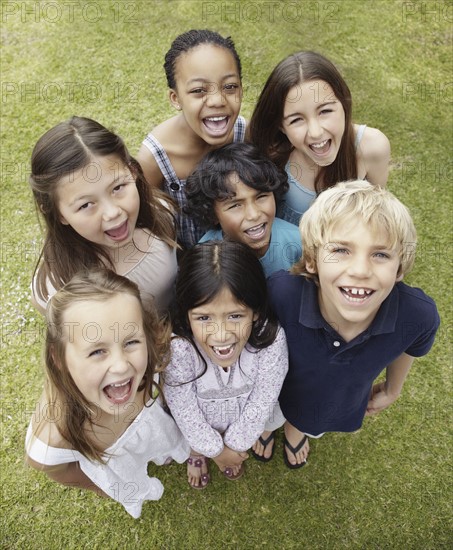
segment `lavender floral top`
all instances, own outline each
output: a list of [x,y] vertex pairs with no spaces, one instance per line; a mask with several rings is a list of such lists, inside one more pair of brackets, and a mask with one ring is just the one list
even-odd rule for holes
[[288,367],[288,353],[284,330],[279,329],[276,339],[269,347],[259,350],[250,347],[244,348],[238,361],[226,371],[212,362],[197,345],[198,350],[207,363],[207,368],[203,375],[197,378],[204,370],[204,365],[197,352],[190,342],[183,338],[175,337],[172,341],[172,356],[165,375],[164,393],[174,419],[193,450],[207,457],[215,457],[221,453],[225,445],[238,452],[248,450],[263,432],[265,424],[272,416]]

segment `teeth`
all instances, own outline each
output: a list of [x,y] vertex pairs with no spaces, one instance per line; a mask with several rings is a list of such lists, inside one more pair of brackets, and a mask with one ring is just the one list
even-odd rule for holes
[[123,383],[111,384],[109,385],[116,388],[117,387],[122,387],[127,385],[130,381],[131,380],[127,380],[127,381]]
[[367,290],[362,288],[351,288],[343,287],[343,289],[345,292],[349,292],[354,295],[369,295],[373,292],[371,290]]
[[224,116],[221,116],[217,117],[206,117],[206,120],[217,122],[218,121],[224,120],[228,117]]
[[321,148],[325,146],[327,144],[328,140],[327,139],[322,142],[317,144],[311,144],[311,147],[316,148]]
[[232,346],[234,344],[229,344],[231,345],[223,346],[212,346],[214,350],[219,351],[224,351],[229,350]]

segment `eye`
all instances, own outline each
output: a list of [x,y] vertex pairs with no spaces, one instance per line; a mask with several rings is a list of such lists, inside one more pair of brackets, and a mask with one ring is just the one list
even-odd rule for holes
[[230,205],[227,208],[227,210],[230,210],[238,207],[241,205],[238,203],[234,203]]
[[137,345],[141,343],[141,340],[137,339],[132,339],[134,340],[130,340],[125,343],[125,346],[128,347]]
[[207,315],[199,315],[201,316],[197,316],[196,319],[198,321],[205,322],[209,320],[209,316]]
[[347,254],[348,252],[347,248],[335,247],[332,249],[332,253],[335,254]]
[[289,123],[289,125],[292,125],[299,122],[303,122],[303,118],[301,117],[297,117],[292,119],[291,119]]
[[225,84],[224,88],[226,92],[235,92],[239,87],[239,85],[235,83],[230,83],[232,84]]
[[270,193],[262,193],[257,196],[257,200],[262,199],[267,199],[270,195]]
[[116,193],[121,191],[126,187],[126,183],[121,183],[113,188],[113,192]]
[[379,259],[389,259],[390,257],[391,256],[387,253],[383,252],[376,252],[373,256]]
[[239,314],[232,314],[228,317],[230,317],[230,319],[235,320],[241,319],[243,316],[244,315],[237,313]]
[[196,95],[205,93],[208,91],[204,88],[203,88],[199,87],[201,88],[196,88],[189,91],[190,94],[194,94]]
[[97,349],[92,351],[91,351],[88,356],[89,357],[98,357],[102,356],[105,352],[105,350],[103,349]]
[[79,211],[85,210],[87,209],[92,205],[94,204],[92,202],[88,202],[83,204],[76,210]]
[[332,113],[333,111],[333,109],[322,109],[320,112],[320,114],[325,114]]

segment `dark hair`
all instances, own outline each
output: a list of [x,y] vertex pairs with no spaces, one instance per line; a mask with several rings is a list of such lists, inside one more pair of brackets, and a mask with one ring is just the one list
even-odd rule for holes
[[118,275],[110,270],[96,268],[78,273],[52,297],[46,310],[47,327],[45,348],[46,388],[50,417],[54,419],[61,434],[71,445],[76,450],[89,459],[103,462],[105,457],[103,448],[89,435],[93,433],[86,425],[94,424],[92,405],[79,390],[72,377],[68,368],[66,358],[66,339],[64,327],[67,323],[66,312],[74,303],[90,301],[99,302],[99,308],[108,299],[117,295],[129,295],[137,299],[140,306],[148,354],[148,360],[146,370],[138,391],[144,390],[144,406],[147,399],[152,396],[152,388],[155,384],[154,375],[162,370],[168,357],[171,333],[169,324],[157,318],[156,311],[150,310],[145,312],[137,285],[125,277]]
[[129,168],[135,178],[140,201],[139,212],[136,227],[149,229],[154,235],[172,247],[176,247],[173,213],[164,204],[172,204],[172,200],[165,196],[165,203],[159,200],[160,194],[152,191],[145,179],[140,165],[129,153],[122,139],[94,120],[75,116],[68,121],[62,122],[45,133],[37,142],[32,153],[30,183],[38,211],[44,218],[47,230],[44,245],[35,269],[37,276],[37,293],[46,301],[48,297],[47,280],[57,289],[70,279],[80,269],[106,265],[113,268],[113,264],[106,249],[82,237],[69,225],[61,224],[57,200],[57,188],[62,178],[87,166],[97,156],[114,155]]
[[268,158],[261,154],[253,144],[237,142],[229,144],[208,153],[202,160],[195,170],[187,179],[185,189],[187,200],[186,212],[207,229],[216,226],[218,222],[214,210],[214,202],[223,200],[234,196],[234,190],[231,184],[231,175],[235,175],[246,185],[258,191],[273,192],[276,201],[280,200],[287,191],[289,186],[286,172],[278,167]]
[[175,70],[176,72],[176,62],[180,55],[202,44],[209,44],[227,49],[231,52],[235,60],[240,78],[241,78],[241,63],[233,41],[229,36],[224,38],[216,32],[204,29],[206,30],[191,30],[179,35],[172,43],[170,48],[165,56],[165,62],[163,66],[165,71],[168,87],[171,89],[176,89]]
[[290,153],[294,148],[280,128],[283,120],[284,104],[290,89],[304,82],[318,79],[327,82],[332,88],[335,95],[341,103],[345,114],[345,129],[336,159],[331,165],[320,168],[315,181],[315,188],[318,193],[324,189],[339,182],[357,178],[356,154],[354,143],[354,131],[352,121],[352,100],[350,91],[342,76],[333,64],[321,54],[310,51],[302,51],[289,56],[280,62],[271,73],[261,93],[249,124],[248,131],[248,137],[259,149],[262,153],[269,156],[279,167],[283,168],[288,160]]
[[207,303],[214,299],[224,288],[228,288],[232,294],[239,302],[252,309],[259,316],[254,323],[248,343],[256,349],[263,349],[272,344],[275,339],[278,329],[278,324],[270,309],[268,301],[266,280],[261,263],[249,247],[241,243],[229,241],[213,241],[205,243],[198,244],[184,253],[181,262],[176,284],[176,305],[173,328],[174,332],[179,336],[187,338],[193,343],[188,314],[190,310]]

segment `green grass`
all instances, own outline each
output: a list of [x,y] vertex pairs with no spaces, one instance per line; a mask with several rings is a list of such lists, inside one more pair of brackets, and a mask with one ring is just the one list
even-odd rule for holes
[[[124,548],[207,549],[215,548],[356,549],[438,549],[451,547],[451,363],[451,248],[452,174],[451,10],[448,3],[357,0],[306,2],[213,2],[165,1],[75,2],[72,16],[67,2],[53,2],[2,2],[1,203],[2,362],[1,367],[2,439],[1,462],[2,548]],[[393,165],[388,187],[411,209],[418,229],[420,244],[416,265],[406,282],[422,288],[437,301],[443,322],[431,354],[416,361],[399,401],[380,416],[367,420],[358,434],[331,434],[313,443],[308,467],[292,472],[283,465],[280,438],[275,458],[269,465],[248,460],[246,477],[235,483],[228,482],[213,469],[211,486],[201,493],[188,488],[183,466],[149,467],[166,486],[162,501],[145,504],[140,520],[132,520],[118,504],[82,491],[61,487],[24,466],[23,444],[29,417],[42,386],[40,363],[43,322],[29,305],[29,283],[42,239],[27,182],[31,150],[38,137],[50,127],[74,114],[92,117],[120,133],[135,153],[147,131],[171,114],[161,63],[173,37],[187,29],[208,27],[233,37],[243,62],[245,96],[242,113],[249,118],[258,94],[272,67],[288,53],[301,49],[317,49],[339,64],[354,94],[354,121],[380,128],[391,140]]]

